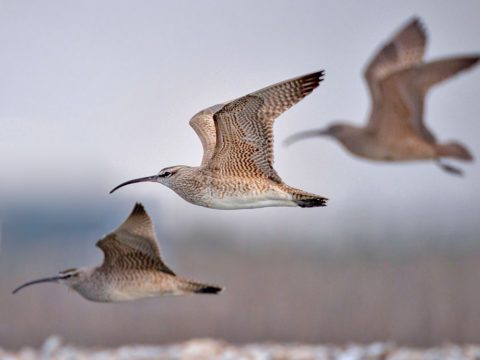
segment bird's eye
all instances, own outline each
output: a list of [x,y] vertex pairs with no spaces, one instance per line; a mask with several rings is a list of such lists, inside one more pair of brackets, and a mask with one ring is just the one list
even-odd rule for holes
[[167,177],[171,176],[171,172],[167,172],[169,171],[163,173],[164,178],[165,177]]

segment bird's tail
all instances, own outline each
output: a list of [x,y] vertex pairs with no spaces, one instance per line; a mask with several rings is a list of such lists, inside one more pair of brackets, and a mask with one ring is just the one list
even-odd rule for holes
[[198,289],[194,291],[195,293],[208,294],[216,294],[220,293],[223,289],[223,288],[216,286],[207,285],[203,285],[198,288]]
[[466,161],[472,161],[473,157],[469,150],[463,145],[459,143],[453,142],[448,142],[450,143],[440,144],[436,145],[436,153],[439,158],[445,157],[449,157],[458,159]]
[[221,287],[213,285],[203,284],[187,280],[185,280],[182,284],[182,290],[188,293],[210,294],[217,294],[223,291],[223,287]]
[[304,208],[309,207],[323,207],[327,205],[328,199],[324,197],[297,189],[289,187],[286,187],[286,191],[292,196],[292,200],[300,207]]

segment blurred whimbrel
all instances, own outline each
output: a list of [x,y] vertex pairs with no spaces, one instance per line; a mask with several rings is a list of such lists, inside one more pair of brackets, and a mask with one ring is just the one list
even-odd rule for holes
[[152,221],[141,204],[137,203],[129,217],[117,229],[100,240],[95,244],[104,252],[104,260],[102,265],[98,267],[71,269],[60,272],[57,276],[31,281],[15,289],[14,293],[27,286],[40,283],[52,282],[63,284],[76,291],[86,299],[98,302],[118,302],[163,295],[180,295],[192,293],[202,293],[215,294],[220,292],[223,288],[198,283],[179,277],[162,261]]
[[123,186],[139,182],[158,182],[170,188],[188,202],[205,207],[221,209],[235,209],[277,206],[293,206],[308,207],[325,206],[326,198],[287,186],[273,168],[273,122],[280,115],[313,91],[322,79],[323,70],[276,84],[224,104],[213,106],[198,113],[190,120],[190,124],[200,138],[204,151],[201,167],[175,166],[162,169],[158,174],[128,181],[114,188],[111,193]]
[[353,154],[369,159],[383,161],[399,161],[433,159],[445,170],[452,173],[461,174],[461,170],[441,162],[440,158],[449,157],[468,161],[473,159],[471,154],[462,144],[455,142],[440,144],[430,130],[425,126],[423,117],[424,99],[431,87],[476,64],[480,59],[479,55],[454,57],[425,63],[423,59],[426,43],[426,35],[418,19],[414,18],[395,35],[391,41],[383,45],[370,63],[364,74],[369,86],[372,100],[370,117],[367,126],[361,127],[340,123],[334,124],[325,129],[301,132],[288,138],[285,142],[289,144],[304,138],[325,135],[335,138]]

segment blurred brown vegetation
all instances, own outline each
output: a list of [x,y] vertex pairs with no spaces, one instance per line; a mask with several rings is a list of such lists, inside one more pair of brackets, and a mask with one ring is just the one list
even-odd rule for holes
[[166,260],[178,274],[192,277],[202,281],[226,285],[226,291],[220,296],[199,296],[153,299],[121,304],[100,304],[92,303],[58,285],[44,285],[30,288],[14,296],[9,293],[15,286],[34,277],[47,275],[63,268],[99,262],[102,254],[92,246],[94,242],[71,237],[67,240],[51,238],[27,244],[30,250],[26,253],[17,245],[21,242],[6,231],[0,268],[3,274],[0,286],[0,342],[2,346],[39,345],[49,334],[60,334],[66,340],[80,345],[111,346],[126,343],[162,343],[186,340],[195,337],[212,337],[234,342],[295,341],[314,343],[332,343],[386,341],[393,340],[401,344],[429,346],[449,341],[460,343],[480,343],[480,281],[480,245],[470,244],[417,247],[409,246],[401,248],[394,245],[356,246],[351,243],[341,246],[298,245],[300,239],[285,239],[274,245],[270,240],[256,247],[227,244],[223,239],[222,231],[197,236],[196,240],[175,241],[163,247]]

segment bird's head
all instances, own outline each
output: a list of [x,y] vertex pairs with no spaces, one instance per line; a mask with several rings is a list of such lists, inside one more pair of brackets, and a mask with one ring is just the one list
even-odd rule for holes
[[24,284],[16,288],[13,292],[13,294],[17,293],[17,292],[26,287],[31,285],[43,283],[59,283],[71,287],[80,282],[83,281],[86,273],[83,269],[70,269],[62,271],[57,275],[52,277],[43,278],[31,281]]
[[161,170],[155,175],[139,178],[127,181],[117,186],[109,192],[112,193],[123,186],[135,183],[144,182],[155,182],[160,183],[170,188],[175,181],[178,176],[182,174],[185,169],[191,169],[187,166],[179,165],[177,166],[167,167]]

